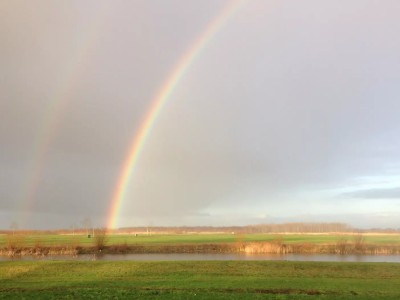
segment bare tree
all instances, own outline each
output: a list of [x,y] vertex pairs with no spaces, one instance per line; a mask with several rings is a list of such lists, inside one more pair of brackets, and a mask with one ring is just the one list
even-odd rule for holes
[[103,228],[101,228],[95,230],[94,241],[94,245],[97,251],[101,252],[105,247],[107,242],[107,230]]

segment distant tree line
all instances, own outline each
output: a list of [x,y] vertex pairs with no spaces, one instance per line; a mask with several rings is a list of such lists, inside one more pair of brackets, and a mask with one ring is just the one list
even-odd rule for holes
[[[355,228],[343,223],[316,223],[294,222],[292,223],[268,224],[259,224],[243,226],[153,226],[131,227],[127,227],[111,230],[107,230],[108,233],[144,234],[163,233],[177,234],[198,233],[230,233],[235,234],[258,233],[318,233],[341,232],[355,232],[360,233],[369,232],[392,233],[400,233],[400,228],[382,228],[360,229]],[[87,234],[89,228],[83,227],[82,228],[47,230],[39,230],[19,229],[11,228],[7,230],[0,230],[0,234],[83,234]]]
[[299,222],[295,223],[269,224],[265,224],[253,225],[247,226],[247,232],[252,233],[281,233],[285,232],[294,233],[312,233],[345,232],[350,232],[355,230],[355,229],[346,224],[342,223],[306,223]]
[[119,228],[117,231],[121,233],[174,233],[178,234],[183,233],[199,233],[203,232],[214,233],[233,233],[237,234],[254,233],[318,233],[341,232],[355,232],[359,233],[368,232],[396,233],[400,233],[400,229],[388,228],[358,229],[344,223],[333,222],[331,223],[318,223],[292,222],[294,223],[266,224],[259,224],[243,226],[188,226],[166,227],[161,226],[143,227],[131,227]]
[[130,227],[118,229],[118,232],[126,233],[141,232],[145,232],[154,233],[158,232],[181,233],[198,233],[203,232],[216,233],[220,232],[227,233],[281,233],[285,232],[296,233],[313,233],[336,232],[351,232],[355,231],[359,232],[360,230],[355,229],[348,225],[343,223],[302,223],[297,223],[267,224],[261,224],[242,226],[224,226],[220,227],[210,226],[191,226],[169,227]]

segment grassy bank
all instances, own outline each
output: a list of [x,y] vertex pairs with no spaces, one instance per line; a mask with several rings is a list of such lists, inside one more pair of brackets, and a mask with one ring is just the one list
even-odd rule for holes
[[400,265],[383,263],[326,263],[304,262],[273,262],[257,261],[245,262],[241,261],[165,262],[47,262],[10,262],[0,263],[0,298],[5,299],[113,299],[135,298],[146,299],[162,298],[167,299],[400,299]]
[[[239,234],[241,235],[233,234],[149,234],[151,235],[141,234],[137,235],[131,234],[108,234],[107,239],[107,245],[125,244],[129,245],[186,244],[232,243],[241,242],[270,242],[281,238],[286,244],[299,243],[311,243],[316,244],[335,243],[339,240],[345,239],[349,241],[353,240],[354,235],[350,234]],[[91,246],[93,243],[93,238],[87,238],[87,235],[36,234],[34,235],[19,235],[25,246],[34,246],[36,243],[44,246],[54,246],[70,244],[78,244],[82,246]],[[383,234],[367,235],[366,233],[363,237],[366,243],[400,245],[400,235],[388,234]],[[0,235],[0,247],[6,246],[8,241],[8,235]]]
[[236,235],[230,234],[216,234],[144,235],[103,235],[93,237],[66,235],[9,235],[0,237],[0,255],[12,256],[17,255],[31,255],[35,256],[50,255],[71,255],[97,253],[99,252],[112,254],[113,253],[275,253],[280,254],[291,253],[353,254],[400,254],[400,237],[396,235],[340,235],[336,234],[326,235],[306,234],[302,235],[296,234],[279,235],[265,234]]

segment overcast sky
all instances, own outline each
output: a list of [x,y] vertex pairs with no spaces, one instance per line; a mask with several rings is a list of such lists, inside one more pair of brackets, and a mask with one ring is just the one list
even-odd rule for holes
[[[199,53],[166,103],[145,145],[122,206],[118,226],[158,225],[242,225],[264,223],[301,221],[305,222],[338,221],[361,227],[400,227],[400,14],[400,1],[394,0],[310,1],[285,1],[249,0],[224,24]],[[22,228],[67,228],[80,225],[88,217],[97,226],[104,226],[113,194],[132,140],[147,112],[155,95],[187,50],[230,2],[217,0],[69,1],[36,0],[32,1],[4,0],[0,2],[0,228],[7,229],[13,222]]]

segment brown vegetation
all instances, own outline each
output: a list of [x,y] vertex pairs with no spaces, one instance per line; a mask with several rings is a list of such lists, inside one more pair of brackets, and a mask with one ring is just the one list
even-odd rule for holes
[[94,232],[94,247],[96,251],[100,252],[106,247],[107,239],[107,230],[103,228],[104,229],[96,229]]
[[342,255],[351,254],[377,255],[400,254],[400,246],[396,245],[386,245],[370,244],[366,243],[363,234],[357,234],[352,237],[352,241],[345,237],[340,238],[335,244],[324,244],[302,243],[297,243],[287,244],[274,242],[254,242],[245,244],[244,249],[238,252],[253,253],[251,254],[260,253],[283,254],[291,253],[302,254],[338,254]]
[[75,256],[79,254],[79,252],[77,248],[66,246],[39,247],[35,246],[36,247],[22,247],[11,250],[6,248],[0,249],[0,255],[5,256],[11,257],[28,256],[37,256],[35,257],[44,256],[57,256],[62,255]]
[[6,246],[0,249],[0,255],[11,257],[26,256],[44,256],[67,255],[78,255],[78,248],[77,244],[73,243],[66,245],[44,246],[39,238],[34,242],[32,246],[27,246],[25,242],[27,236],[19,232],[16,234],[8,234],[6,238]]
[[323,244],[301,243],[286,244],[277,241],[265,242],[222,243],[214,244],[187,244],[165,245],[130,245],[126,243],[113,245],[108,246],[102,243],[89,247],[81,247],[76,245],[42,246],[39,244],[29,247],[20,246],[5,247],[0,250],[0,255],[9,256],[21,256],[25,255],[32,256],[47,256],[89,254],[94,254],[100,252],[107,254],[121,254],[168,253],[233,253],[260,254],[339,254],[343,255],[350,254],[367,254],[371,255],[378,254],[384,255],[391,254],[400,254],[400,246],[390,245],[362,244],[362,248],[357,242],[345,240],[341,240],[334,244]]

